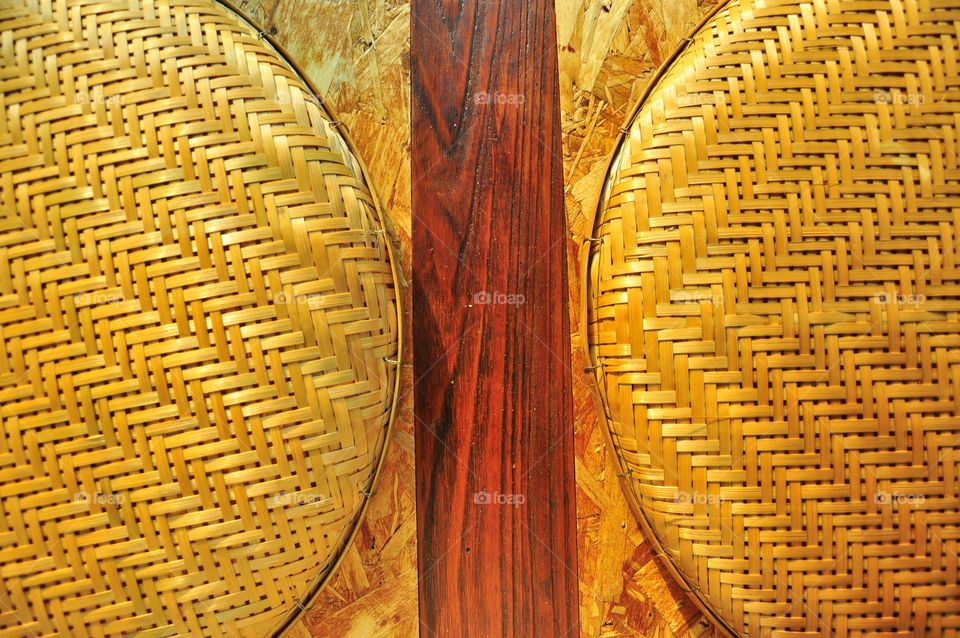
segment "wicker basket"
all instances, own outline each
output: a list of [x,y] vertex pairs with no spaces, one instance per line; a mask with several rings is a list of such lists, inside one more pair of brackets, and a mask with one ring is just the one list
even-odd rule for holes
[[263,636],[292,618],[327,578],[356,528],[382,456],[397,393],[400,326],[389,242],[360,165],[331,115],[302,77],[259,32],[223,6],[204,0],[95,3],[2,0],[0,6],[3,118],[0,122],[0,558],[0,636]]
[[612,161],[592,234],[583,251],[585,279],[583,327],[589,363],[627,490],[642,523],[696,598],[727,630],[746,636],[955,636],[960,625],[958,571],[960,505],[960,165],[957,158],[960,111],[960,12],[953,1],[892,0],[872,2],[746,0],[724,6],[704,23],[654,80],[638,107]]

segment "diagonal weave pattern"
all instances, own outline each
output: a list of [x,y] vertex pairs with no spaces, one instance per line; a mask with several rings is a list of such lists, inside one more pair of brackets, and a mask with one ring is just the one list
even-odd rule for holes
[[98,2],[4,1],[0,1],[0,109],[0,474],[0,636],[263,636],[329,573],[354,528],[382,453],[396,392],[399,322],[388,242],[359,164],[315,95],[256,31],[229,10],[204,0]]
[[960,524],[960,170],[957,157],[960,110],[960,10],[949,0],[813,1],[746,0],[728,5],[708,20],[654,84],[639,107],[615,158],[602,197],[587,263],[588,347],[617,455],[644,523],[698,597],[732,630],[746,636],[955,636],[960,625],[958,566]]

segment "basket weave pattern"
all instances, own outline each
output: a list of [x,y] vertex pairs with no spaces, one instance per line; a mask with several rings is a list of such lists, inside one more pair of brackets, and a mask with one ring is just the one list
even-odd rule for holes
[[377,211],[358,164],[315,95],[256,31],[225,8],[203,0],[86,3],[0,1],[2,111],[0,137],[0,636],[263,636],[331,569],[354,525],[381,455],[395,394],[398,324],[393,271]]
[[960,12],[953,1],[810,2],[747,0],[727,6],[706,23],[645,97],[615,157],[601,201],[589,255],[587,283],[589,350],[618,458],[644,522],[695,593],[735,632],[751,636],[955,635],[960,622],[958,563],[960,524],[960,173],[957,154],[960,119]]

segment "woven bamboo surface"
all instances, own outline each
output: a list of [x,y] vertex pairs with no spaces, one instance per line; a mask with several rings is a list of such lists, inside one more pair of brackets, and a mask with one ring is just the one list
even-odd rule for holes
[[960,625],[960,588],[957,576],[960,527],[960,179],[957,132],[960,121],[960,8],[946,1],[811,2],[748,0],[728,4],[706,22],[659,75],[639,104],[612,163],[586,253],[585,315],[588,355],[629,493],[645,525],[697,599],[731,631],[748,636],[955,636]]
[[360,163],[315,93],[257,31],[225,7],[203,0],[85,4],[0,1],[0,98],[5,116],[0,122],[0,615],[0,636],[263,636],[302,606],[329,574],[356,526],[376,474],[395,404],[400,330],[389,241]]

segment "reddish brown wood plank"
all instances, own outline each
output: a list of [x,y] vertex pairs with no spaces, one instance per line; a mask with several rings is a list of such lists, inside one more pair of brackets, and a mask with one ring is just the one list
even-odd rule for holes
[[459,3],[442,0],[414,0],[412,7],[412,143],[414,287],[413,321],[421,636],[559,638],[578,635],[570,349],[555,25],[552,0],[489,0]]

